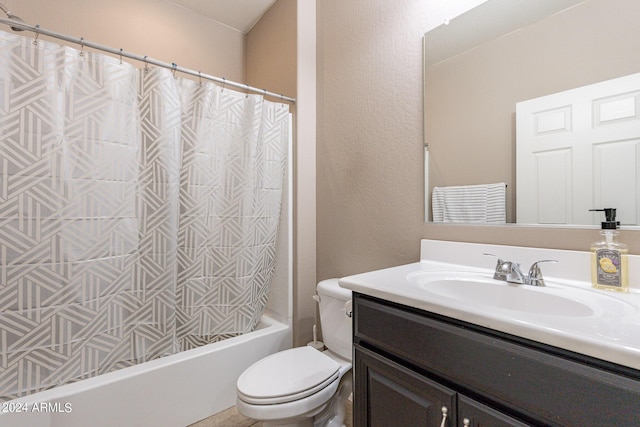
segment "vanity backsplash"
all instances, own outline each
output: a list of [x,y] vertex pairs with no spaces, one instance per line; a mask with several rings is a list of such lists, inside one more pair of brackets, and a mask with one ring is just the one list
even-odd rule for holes
[[[556,260],[556,263],[545,263],[540,265],[545,278],[552,278],[575,281],[590,286],[591,280],[591,253],[587,251],[575,251],[513,246],[509,246],[421,239],[420,256],[421,261],[439,262],[481,268],[492,268],[495,264],[495,259],[484,254],[489,253],[506,260],[521,264],[522,269],[526,271],[533,263],[542,260]],[[628,255],[629,271],[629,292],[640,292],[640,255]]]

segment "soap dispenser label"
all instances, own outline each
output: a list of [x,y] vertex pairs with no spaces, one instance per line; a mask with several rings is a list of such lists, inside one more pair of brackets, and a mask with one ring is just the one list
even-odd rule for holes
[[601,249],[596,252],[597,260],[597,283],[601,285],[617,287],[621,287],[622,283],[620,270],[621,260],[621,256],[619,251],[607,249]]

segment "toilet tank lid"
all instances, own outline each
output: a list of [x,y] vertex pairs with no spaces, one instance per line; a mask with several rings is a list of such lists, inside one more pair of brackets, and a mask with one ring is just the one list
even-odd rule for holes
[[352,298],[352,294],[351,290],[344,288],[340,287],[338,282],[339,278],[330,278],[322,281],[318,283],[317,288],[317,293],[326,295],[342,300],[347,301]]

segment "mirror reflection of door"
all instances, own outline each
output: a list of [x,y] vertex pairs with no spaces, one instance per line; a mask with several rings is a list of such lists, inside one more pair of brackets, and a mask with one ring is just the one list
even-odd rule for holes
[[516,182],[518,193],[516,207],[517,223],[562,224],[599,224],[602,218],[588,209],[609,207],[616,208],[622,225],[640,225],[640,73],[639,73],[518,103],[516,107]]

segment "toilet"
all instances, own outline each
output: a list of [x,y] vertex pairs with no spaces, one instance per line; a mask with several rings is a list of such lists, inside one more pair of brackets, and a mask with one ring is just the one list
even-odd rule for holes
[[321,351],[309,346],[288,349],[271,355],[257,362],[245,370],[237,380],[237,391],[236,408],[243,416],[262,421],[262,427],[312,427],[344,427],[345,405],[352,391],[352,335],[351,312],[351,291],[340,287],[337,279],[328,279],[317,284],[317,292],[319,299],[320,319],[326,350]]

